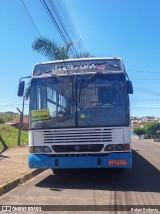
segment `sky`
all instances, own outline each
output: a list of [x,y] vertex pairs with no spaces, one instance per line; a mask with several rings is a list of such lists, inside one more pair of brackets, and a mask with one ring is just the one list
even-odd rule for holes
[[[123,59],[129,77],[133,84],[134,90],[134,94],[130,95],[131,111],[131,116],[151,116],[160,117],[160,53],[160,0],[154,0],[103,0],[60,0],[66,5],[78,32],[80,38],[84,45],[85,49],[97,57],[108,57],[117,56]],[[55,41],[59,44],[64,44],[60,36],[42,6],[40,0],[0,0],[0,80],[0,112],[9,111],[17,112],[16,108],[22,109],[22,98],[17,97],[18,82],[21,77],[31,75],[34,64],[48,60],[44,56],[32,50],[31,46],[35,38],[40,36],[39,33],[43,36]],[[25,104],[25,114],[29,110],[27,101]],[[32,18],[28,14],[24,6],[24,2]],[[53,0],[57,5],[58,0]],[[36,25],[33,24],[32,19]]]

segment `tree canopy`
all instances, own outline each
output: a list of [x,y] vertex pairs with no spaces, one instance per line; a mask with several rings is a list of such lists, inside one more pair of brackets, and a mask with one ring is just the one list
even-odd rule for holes
[[136,135],[140,136],[145,134],[145,129],[142,127],[135,127],[133,130]]
[[137,134],[135,135],[142,136],[140,135],[145,135],[146,138],[155,138],[159,136],[160,134],[159,135],[160,129],[160,122],[155,122],[155,121],[153,122],[148,122],[143,125],[143,127],[136,127],[132,130]]
[[[71,41],[66,45],[58,45],[54,40],[52,41],[45,37],[37,37],[34,41],[32,45],[32,49],[42,54],[47,57],[48,60],[60,60],[67,59],[71,58],[71,48],[75,46],[76,42]],[[76,53],[76,55],[72,58],[82,58],[93,57],[93,55],[88,52],[79,52],[81,53]]]
[[160,122],[147,122],[149,123],[145,123],[144,126],[145,132],[148,136],[152,138],[156,136],[157,136],[157,131],[160,130]]

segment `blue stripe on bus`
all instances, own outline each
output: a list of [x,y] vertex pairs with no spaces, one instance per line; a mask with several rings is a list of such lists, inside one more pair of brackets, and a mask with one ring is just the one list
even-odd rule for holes
[[[132,166],[132,153],[130,152],[123,152],[121,153],[111,153],[106,155],[100,156],[102,155],[88,156],[69,156],[53,157],[49,155],[39,154],[33,154],[29,153],[28,157],[29,161],[29,167],[32,168],[36,168],[45,169],[49,168],[53,169],[82,168],[131,168]],[[126,162],[126,165],[110,165],[109,167],[108,162],[110,160],[120,160],[118,159],[127,161]]]

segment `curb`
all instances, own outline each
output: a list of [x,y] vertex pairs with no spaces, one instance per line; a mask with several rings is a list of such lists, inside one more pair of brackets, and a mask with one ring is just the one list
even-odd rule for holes
[[3,195],[3,194],[8,192],[18,186],[18,185],[23,183],[41,173],[46,170],[44,169],[37,169],[35,170],[15,179],[7,184],[3,185],[0,186],[0,196]]

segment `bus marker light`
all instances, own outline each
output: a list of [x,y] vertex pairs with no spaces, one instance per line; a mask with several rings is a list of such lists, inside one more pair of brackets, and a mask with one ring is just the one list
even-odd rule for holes
[[130,150],[130,144],[124,144],[124,150]]
[[127,163],[126,159],[109,159],[108,162],[108,166],[122,166],[127,165]]
[[33,153],[33,146],[29,146],[29,152],[32,153]]

